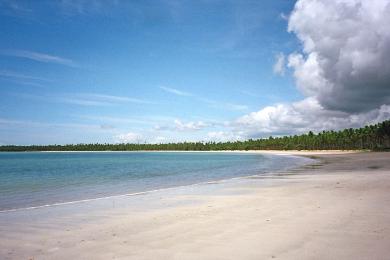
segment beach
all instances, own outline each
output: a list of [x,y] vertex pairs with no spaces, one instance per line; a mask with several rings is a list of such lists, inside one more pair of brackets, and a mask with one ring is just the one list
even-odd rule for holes
[[205,184],[162,190],[151,193],[35,209],[0,214],[0,259],[7,259],[387,259],[390,251],[390,153],[368,152],[289,152],[281,151],[272,153],[305,156],[309,156],[317,161],[310,164],[271,175],[247,177],[223,182],[210,182]]

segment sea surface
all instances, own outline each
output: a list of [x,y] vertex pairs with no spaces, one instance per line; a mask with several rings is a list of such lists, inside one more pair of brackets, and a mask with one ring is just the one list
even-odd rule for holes
[[267,174],[280,171],[307,163],[307,159],[299,157],[243,153],[173,152],[25,152],[21,153],[0,153],[0,211],[36,207],[125,194],[130,194],[154,190],[221,180],[246,176]]

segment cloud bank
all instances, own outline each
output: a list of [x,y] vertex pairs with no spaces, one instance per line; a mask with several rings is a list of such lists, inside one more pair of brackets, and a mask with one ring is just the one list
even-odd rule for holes
[[291,104],[280,104],[273,106],[269,106],[264,108],[259,111],[248,114],[236,120],[232,125],[238,131],[241,129],[246,129],[246,136],[252,138],[256,138],[271,135],[277,135],[296,134],[311,131],[319,132],[325,130],[346,128],[355,127],[359,127],[363,124],[369,124],[383,121],[390,118],[390,105],[383,105],[376,109],[364,113],[352,114],[343,111],[329,110],[325,109],[315,98],[311,97]]
[[[297,87],[306,98],[301,101],[289,104],[280,104],[266,107],[258,111],[245,115],[231,123],[234,132],[238,133],[240,129],[245,129],[246,137],[257,137],[300,133],[312,130],[316,131],[354,127],[359,127],[365,124],[374,123],[390,118],[390,40],[390,0],[374,0],[370,1],[358,0],[298,0],[288,20],[288,31],[295,34],[302,44],[302,50],[288,55],[287,65],[292,71]],[[278,74],[283,73],[284,54],[278,54],[273,70]]]

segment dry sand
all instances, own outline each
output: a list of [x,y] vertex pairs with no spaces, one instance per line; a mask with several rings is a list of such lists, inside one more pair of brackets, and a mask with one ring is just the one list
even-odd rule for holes
[[[83,210],[70,213],[62,212],[60,217],[51,216],[42,218],[37,212],[0,214],[0,259],[7,259],[390,259],[390,153],[328,153],[318,152],[314,154],[320,161],[300,169],[292,170],[273,179],[270,185],[261,185],[262,179],[254,178],[223,188],[215,184],[215,191],[205,194],[191,192],[174,195],[154,194],[161,204],[156,207],[140,207],[124,206],[102,211],[94,211],[87,205],[83,205]],[[52,209],[59,212],[62,208]]]

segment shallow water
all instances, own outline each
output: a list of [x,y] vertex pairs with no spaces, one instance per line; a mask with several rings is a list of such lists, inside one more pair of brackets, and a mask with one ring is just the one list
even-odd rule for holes
[[304,164],[308,159],[298,157],[239,153],[219,153],[145,152],[60,152],[56,153],[28,152],[24,153],[0,153],[0,211],[12,209],[33,207],[89,199],[154,190],[243,176],[256,175],[279,171]]

